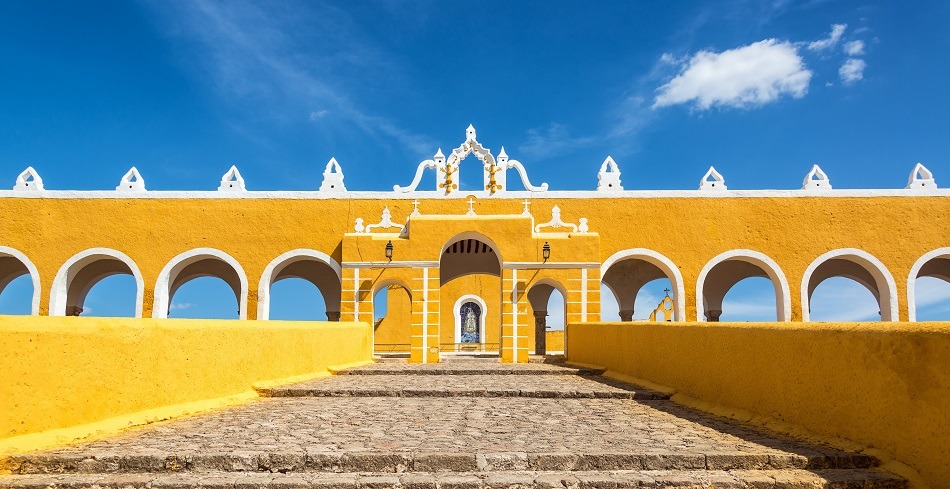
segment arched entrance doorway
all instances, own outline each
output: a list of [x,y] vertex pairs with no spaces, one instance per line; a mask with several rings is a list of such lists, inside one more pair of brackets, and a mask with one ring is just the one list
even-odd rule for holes
[[474,233],[466,233],[452,239],[444,246],[440,260],[440,309],[452,314],[441,314],[440,352],[446,354],[498,354],[501,331],[501,260],[494,245],[487,237]]

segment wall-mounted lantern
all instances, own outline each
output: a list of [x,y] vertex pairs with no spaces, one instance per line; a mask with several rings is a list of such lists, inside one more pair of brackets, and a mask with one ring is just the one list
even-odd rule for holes
[[542,248],[542,255],[543,259],[545,262],[550,258],[551,252],[551,248],[548,242],[545,242]]
[[386,258],[390,261],[392,261],[393,251],[394,247],[392,241],[388,241],[385,247],[385,254]]

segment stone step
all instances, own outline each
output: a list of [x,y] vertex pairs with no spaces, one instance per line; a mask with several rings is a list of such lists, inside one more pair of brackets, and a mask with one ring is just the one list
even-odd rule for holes
[[459,375],[441,376],[385,375],[380,374],[373,377],[346,375],[318,379],[290,385],[257,388],[257,392],[264,397],[506,397],[545,398],[574,399],[579,398],[594,399],[668,399],[669,395],[601,377],[572,375],[567,376],[539,375],[502,376],[496,375]]
[[349,489],[512,489],[589,489],[696,487],[799,489],[807,488],[866,489],[902,489],[908,487],[906,480],[876,469],[821,470],[786,469],[782,470],[698,470],[592,471],[574,472],[552,471],[530,472],[525,471],[449,473],[418,472],[408,473],[327,473],[213,472],[108,474],[20,475],[0,476],[0,489],[93,488],[125,489],[129,488],[174,489],[197,487],[212,489],[296,488]]
[[514,470],[541,471],[690,470],[868,469],[878,466],[878,460],[871,456],[841,452],[830,454],[816,452],[804,454],[783,453],[757,454],[735,451],[713,451],[704,454],[674,451],[648,451],[577,453],[564,452],[540,453],[506,452],[501,453],[389,452],[363,451],[359,452],[249,451],[179,453],[149,450],[144,452],[126,454],[94,451],[66,454],[29,454],[12,456],[0,461],[0,471],[19,475],[40,474],[96,473],[100,474],[119,473],[212,471],[223,472],[382,472],[501,472]]
[[386,361],[380,361],[370,365],[337,371],[337,375],[357,375],[361,376],[372,375],[500,375],[504,376],[517,375],[566,375],[599,376],[605,372],[601,369],[581,368],[555,363],[504,364],[496,362],[465,361],[431,364],[414,364]]

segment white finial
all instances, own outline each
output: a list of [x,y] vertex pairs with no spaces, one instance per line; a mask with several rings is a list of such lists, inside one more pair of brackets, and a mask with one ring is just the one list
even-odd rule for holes
[[476,140],[476,131],[473,125],[470,124],[466,130],[466,140],[468,141],[472,141]]
[[145,180],[136,168],[133,166],[130,170],[126,172],[119,181],[119,185],[115,189],[120,192],[145,192]]
[[815,163],[809,173],[804,177],[802,190],[828,190],[832,189],[830,182],[830,180],[823,170]]
[[522,215],[525,216],[529,216],[530,218],[531,214],[529,208],[529,207],[531,203],[528,199],[525,199],[522,203],[524,207],[523,210]]
[[727,186],[725,185],[724,178],[713,166],[711,166],[701,180],[699,190],[727,190]]
[[232,165],[228,171],[223,175],[219,186],[218,191],[245,191],[246,189],[244,180],[236,166]]
[[505,150],[504,146],[502,146],[500,151],[498,155],[498,161],[499,163],[503,163],[507,162],[509,158]]
[[440,163],[444,161],[445,157],[440,147],[436,153],[433,158],[437,163]]
[[325,192],[345,192],[344,177],[341,167],[335,158],[331,157],[325,168],[323,175],[324,178],[319,190]]
[[417,216],[420,216],[421,214],[418,208],[420,203],[417,199],[412,202],[413,208],[413,210],[409,217]]
[[920,163],[917,163],[910,174],[907,186],[904,188],[911,189],[936,189],[938,188],[933,176],[932,172]]
[[42,179],[34,169],[30,166],[18,175],[13,190],[22,191],[39,191],[44,190],[44,188]]
[[621,184],[619,168],[611,156],[607,156],[602,165],[598,173],[598,182],[597,191],[622,191],[623,189]]
[[355,220],[355,224],[354,229],[356,233],[363,233],[365,230],[364,221],[362,218],[358,218]]

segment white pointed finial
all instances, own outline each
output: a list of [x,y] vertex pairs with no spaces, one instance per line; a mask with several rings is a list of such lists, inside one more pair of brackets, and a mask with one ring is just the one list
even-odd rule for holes
[[825,172],[815,163],[810,171],[805,177],[803,181],[803,190],[828,190],[832,189],[829,178]]
[[920,163],[917,163],[910,174],[906,189],[936,189],[938,188],[932,172]]
[[144,180],[136,168],[133,166],[121,179],[119,184],[116,188],[116,191],[146,191]]
[[31,165],[18,175],[13,190],[22,191],[40,191],[44,190],[42,178],[41,178]]
[[509,158],[505,150],[504,146],[502,146],[499,153],[498,154],[498,162],[500,163],[508,161]]
[[472,141],[476,139],[476,131],[473,125],[470,124],[467,128],[466,131],[466,140],[468,141]]
[[709,191],[710,190],[727,190],[727,186],[725,184],[724,177],[712,166],[711,166],[701,180],[700,186],[699,190]]
[[607,156],[602,165],[598,173],[598,182],[597,191],[622,191],[623,189],[621,184],[619,168],[611,156]]
[[246,191],[245,181],[238,170],[235,165],[232,165],[228,171],[223,175],[219,186],[218,191]]
[[439,162],[445,159],[445,157],[440,147],[437,151],[433,158],[436,162]]
[[329,192],[345,192],[344,177],[341,167],[335,158],[331,157],[325,168],[323,175],[323,181],[319,189],[320,191]]

